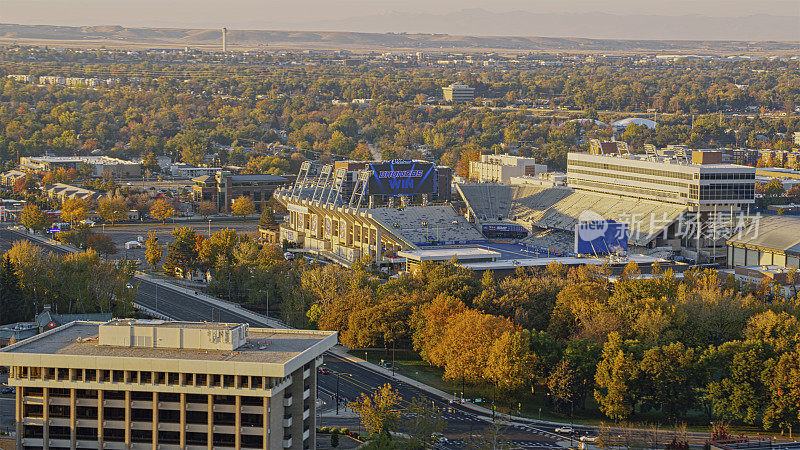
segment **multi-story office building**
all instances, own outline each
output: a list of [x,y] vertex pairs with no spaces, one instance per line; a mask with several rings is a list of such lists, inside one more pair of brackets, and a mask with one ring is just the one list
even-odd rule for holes
[[547,165],[537,164],[534,158],[530,158],[507,155],[481,155],[480,161],[474,161],[470,162],[470,178],[475,179],[479,182],[491,182],[509,184],[512,177],[537,177],[538,175],[547,171]]
[[755,168],[751,167],[721,163],[721,152],[693,151],[692,162],[654,156],[623,154],[614,155],[575,153],[568,153],[567,172],[567,184],[576,190],[687,206],[690,211],[738,211],[754,202],[755,178]]
[[228,171],[217,171],[215,175],[204,175],[193,179],[194,184],[193,191],[195,201],[209,201],[215,203],[219,212],[229,212],[233,201],[240,197],[248,197],[254,202],[256,211],[262,211],[276,189],[287,184],[289,180],[283,176],[265,174],[243,175],[234,175]]
[[442,88],[444,100],[450,102],[468,102],[473,100],[475,89],[467,85],[463,85],[454,83],[450,85]]
[[74,322],[4,348],[0,352],[0,364],[10,367],[9,385],[16,387],[16,431],[17,449],[105,448],[110,449],[304,449],[315,448],[315,401],[317,366],[322,362],[322,354],[337,343],[336,332],[265,329],[250,329],[244,324],[169,322],[150,320],[121,319],[108,322]]

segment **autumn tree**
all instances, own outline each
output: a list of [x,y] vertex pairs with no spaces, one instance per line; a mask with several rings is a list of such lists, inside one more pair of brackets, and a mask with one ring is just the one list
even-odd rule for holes
[[150,215],[154,218],[163,222],[170,218],[174,216],[176,211],[172,203],[165,199],[158,199],[154,201],[150,208]]
[[491,347],[485,371],[485,378],[490,380],[503,390],[512,391],[528,385],[532,381],[535,374],[533,368],[535,355],[530,354],[530,333],[526,330],[519,331],[506,331],[491,343]]
[[231,214],[238,216],[247,216],[255,213],[255,204],[250,197],[246,196],[241,196],[234,200],[231,205]]
[[602,358],[597,367],[595,397],[600,405],[600,410],[609,417],[616,420],[623,420],[631,414],[638,398],[635,384],[639,368],[637,359],[634,354],[636,343],[623,341],[622,337],[616,332],[610,335],[603,348]]
[[379,388],[371,395],[364,393],[355,401],[348,406],[360,416],[362,424],[371,436],[389,438],[391,432],[396,430],[398,425],[399,415],[397,409],[402,400],[398,393],[387,383]]
[[113,224],[119,221],[126,220],[128,209],[125,201],[120,198],[105,197],[99,201],[98,211],[102,219]]
[[217,207],[215,203],[208,201],[204,201],[197,204],[197,213],[203,217],[207,217],[217,212]]
[[160,262],[163,254],[163,247],[159,244],[158,237],[154,231],[150,231],[148,234],[148,238],[145,243],[146,247],[145,256],[146,261],[150,265],[153,270],[156,266]]
[[37,206],[33,204],[31,204],[24,207],[21,213],[20,222],[23,226],[36,232],[41,231],[49,227],[52,222],[48,215]]
[[77,222],[86,219],[88,206],[84,199],[77,197],[69,198],[64,201],[61,208],[61,219],[68,222]]

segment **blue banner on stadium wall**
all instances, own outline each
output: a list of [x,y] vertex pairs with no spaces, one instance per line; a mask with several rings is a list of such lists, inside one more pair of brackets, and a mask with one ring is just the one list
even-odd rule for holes
[[627,252],[628,248],[629,234],[627,223],[610,220],[597,220],[593,221],[581,221],[576,225],[575,236],[575,252],[579,254],[603,254]]
[[368,169],[372,172],[368,185],[367,194],[372,195],[403,196],[409,196],[417,194],[432,194],[436,192],[435,173],[435,166],[429,162],[400,160],[395,160],[387,162],[368,165]]

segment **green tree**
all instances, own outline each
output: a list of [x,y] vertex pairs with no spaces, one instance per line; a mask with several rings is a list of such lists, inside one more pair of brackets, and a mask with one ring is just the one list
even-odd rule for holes
[[176,136],[175,143],[178,147],[180,151],[182,161],[188,164],[198,165],[204,162],[208,145],[208,141],[198,130],[189,130],[182,135]]
[[682,343],[677,342],[660,347],[655,347],[645,351],[639,366],[639,371],[641,379],[641,401],[653,407],[660,408],[669,417],[673,419],[683,419],[688,411],[698,404],[698,388],[702,383],[701,374],[695,353],[691,348],[687,349]]
[[278,224],[274,217],[274,213],[271,207],[266,207],[262,212],[259,221],[259,228],[268,229],[272,229],[277,228]]
[[184,274],[196,267],[199,261],[197,245],[197,234],[193,228],[189,227],[183,227],[174,229],[171,234],[175,240],[167,246],[167,254],[163,266],[165,271],[168,275],[175,276],[175,268],[180,268]]
[[712,405],[715,414],[727,420],[737,420],[749,424],[754,425],[763,414],[770,400],[769,388],[764,384],[764,374],[769,372],[774,362],[772,352],[768,344],[761,341],[750,340],[745,342],[735,341],[724,344],[713,350],[710,355],[706,356],[706,362],[711,368],[721,367],[722,374],[715,380],[711,381],[707,387],[707,395]]
[[800,342],[793,351],[782,354],[776,363],[768,379],[768,386],[771,398],[763,416],[764,428],[767,429],[776,426],[782,430],[800,429]]
[[32,312],[32,304],[28,304],[24,299],[20,281],[16,273],[15,267],[8,255],[3,255],[0,259],[0,324],[6,324],[28,319]]

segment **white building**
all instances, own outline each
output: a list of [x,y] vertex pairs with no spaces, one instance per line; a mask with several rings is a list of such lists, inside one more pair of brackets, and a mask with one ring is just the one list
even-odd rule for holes
[[442,88],[444,100],[450,102],[468,102],[473,100],[475,89],[467,85],[456,84],[454,83],[450,85]]
[[196,167],[185,164],[174,164],[169,167],[171,176],[178,178],[192,178],[207,175],[214,176],[219,171],[224,170],[219,167]]
[[55,84],[62,85],[66,84],[66,78],[57,76],[40,76],[39,79],[39,84],[44,84],[42,85],[51,84]]
[[676,159],[653,156],[626,154],[609,155],[581,153],[569,153],[567,165],[567,184],[575,190],[658,202],[688,206],[690,211],[738,211],[754,203],[755,179],[755,168],[745,166],[718,163],[721,159],[721,152],[693,152],[691,163]]
[[20,169],[34,171],[51,171],[59,168],[70,169],[72,168],[78,170],[82,164],[92,166],[92,177],[101,177],[108,174],[118,178],[131,178],[140,177],[142,172],[140,164],[125,160],[103,156],[71,156],[67,157],[53,156],[43,156],[39,157],[24,157],[20,158]]
[[336,332],[247,328],[247,324],[174,322],[151,320],[116,319],[109,322],[73,322],[3,348],[0,352],[0,364],[10,367],[8,385],[16,387],[16,449],[92,448],[111,449],[297,449],[316,448],[316,400],[317,368],[322,362],[322,354],[337,343]]
[[479,161],[474,161],[470,162],[470,178],[479,180],[477,182],[491,182],[509,184],[512,177],[536,177],[540,174],[547,172],[547,165],[537,164],[534,158],[530,158],[507,155],[482,155]]
[[31,75],[19,74],[10,74],[12,75],[7,75],[7,78],[9,78],[19,82],[25,83],[29,83],[35,81],[35,77]]

